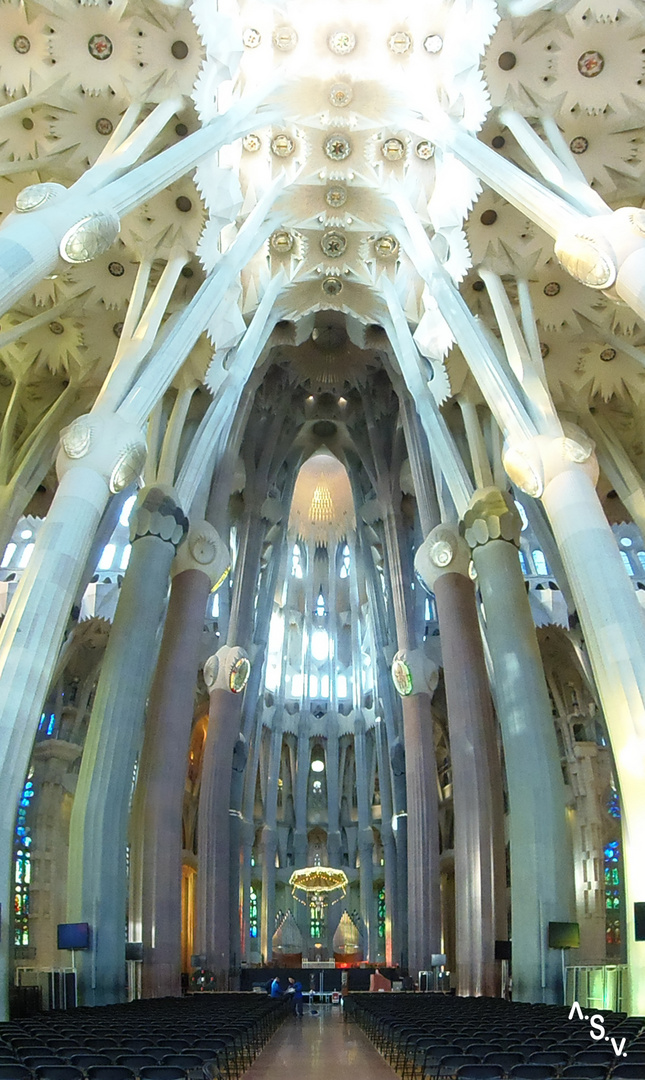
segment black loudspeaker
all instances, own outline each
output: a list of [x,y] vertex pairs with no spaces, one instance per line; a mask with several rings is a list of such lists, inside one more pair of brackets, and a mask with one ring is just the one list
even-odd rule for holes
[[126,942],[126,961],[143,961],[143,942]]
[[634,909],[635,940],[640,941],[645,941],[645,902],[634,902]]
[[495,960],[504,960],[511,961],[511,940],[495,940],[495,949],[494,956]]
[[580,931],[578,922],[549,922],[548,927],[548,948],[561,949],[580,948]]

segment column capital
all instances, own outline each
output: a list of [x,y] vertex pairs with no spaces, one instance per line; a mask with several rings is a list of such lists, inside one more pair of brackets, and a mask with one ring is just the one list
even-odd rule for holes
[[233,694],[240,694],[245,689],[251,669],[251,663],[245,650],[238,646],[231,646],[225,645],[215,654],[208,658],[204,665],[203,674],[205,683],[210,695],[216,690],[225,690]]
[[495,487],[487,487],[476,491],[471,498],[468,508],[463,518],[462,525],[465,540],[472,551],[494,540],[504,540],[519,548],[519,541],[522,524],[519,514],[510,495]]
[[425,693],[432,697],[438,683],[438,668],[431,659],[421,649],[411,650],[404,649],[398,651],[393,658],[391,669],[392,680],[397,691],[403,698]]
[[456,573],[468,578],[468,568],[470,560],[470,551],[464,539],[459,534],[457,527],[450,524],[440,524],[431,531],[415,554],[414,565],[417,573],[427,588],[432,592],[438,578],[451,573]]
[[522,442],[505,441],[502,458],[504,467],[510,479],[523,491],[534,498],[541,498],[545,489],[554,478],[562,473],[581,468],[588,474],[595,486],[599,475],[598,463],[594,452],[596,443],[578,426],[565,422],[562,426],[564,435],[557,437],[539,435]]
[[605,290],[610,289],[614,284],[624,261],[637,250],[645,248],[645,209],[634,207],[622,207],[612,212],[585,218],[578,229],[558,235],[555,241],[554,250],[557,258],[566,271],[578,281],[590,287]]
[[141,473],[146,459],[146,440],[140,428],[116,414],[98,410],[77,418],[61,432],[61,442],[56,464],[57,475],[59,480],[74,467],[92,470],[104,478],[112,494],[121,491],[137,480]]
[[138,540],[148,536],[155,536],[171,544],[176,548],[181,544],[188,531],[188,519],[178,504],[173,489],[162,485],[142,488],[137,497],[130,519],[130,540],[133,545]]
[[186,541],[178,550],[171,572],[172,578],[187,570],[200,571],[210,578],[211,591],[216,591],[226,578],[231,568],[230,551],[215,528],[205,520],[190,522]]

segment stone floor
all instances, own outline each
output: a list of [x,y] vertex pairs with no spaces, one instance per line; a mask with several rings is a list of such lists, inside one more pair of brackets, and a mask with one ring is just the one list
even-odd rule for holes
[[356,1023],[345,1023],[340,1007],[317,1005],[318,1015],[311,1015],[306,1004],[302,1020],[289,1017],[244,1075],[244,1080],[340,1080],[343,1076],[353,1080],[393,1080],[398,1075],[385,1063]]

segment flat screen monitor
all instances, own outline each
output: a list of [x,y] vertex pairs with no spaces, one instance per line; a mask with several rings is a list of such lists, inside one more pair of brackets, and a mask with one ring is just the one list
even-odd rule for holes
[[82,950],[90,948],[90,928],[88,923],[73,923],[71,924],[58,924],[57,931],[57,947],[61,950]]
[[559,949],[580,948],[580,930],[578,922],[549,922],[548,927],[548,944],[549,948]]
[[445,966],[447,962],[447,958],[446,954],[431,954],[431,966],[436,967]]
[[634,909],[635,935],[635,941],[645,941],[645,902],[634,902]]
[[504,960],[511,961],[511,940],[495,940],[495,960]]

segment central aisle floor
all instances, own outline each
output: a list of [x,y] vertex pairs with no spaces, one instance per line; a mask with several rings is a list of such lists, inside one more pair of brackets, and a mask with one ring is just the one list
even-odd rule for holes
[[301,1021],[290,1016],[244,1075],[244,1080],[325,1080],[333,1080],[346,1075],[355,1080],[398,1080],[397,1074],[390,1068],[374,1048],[357,1024],[344,1022],[340,1007],[318,1006],[318,1016],[309,1015],[307,1007]]

